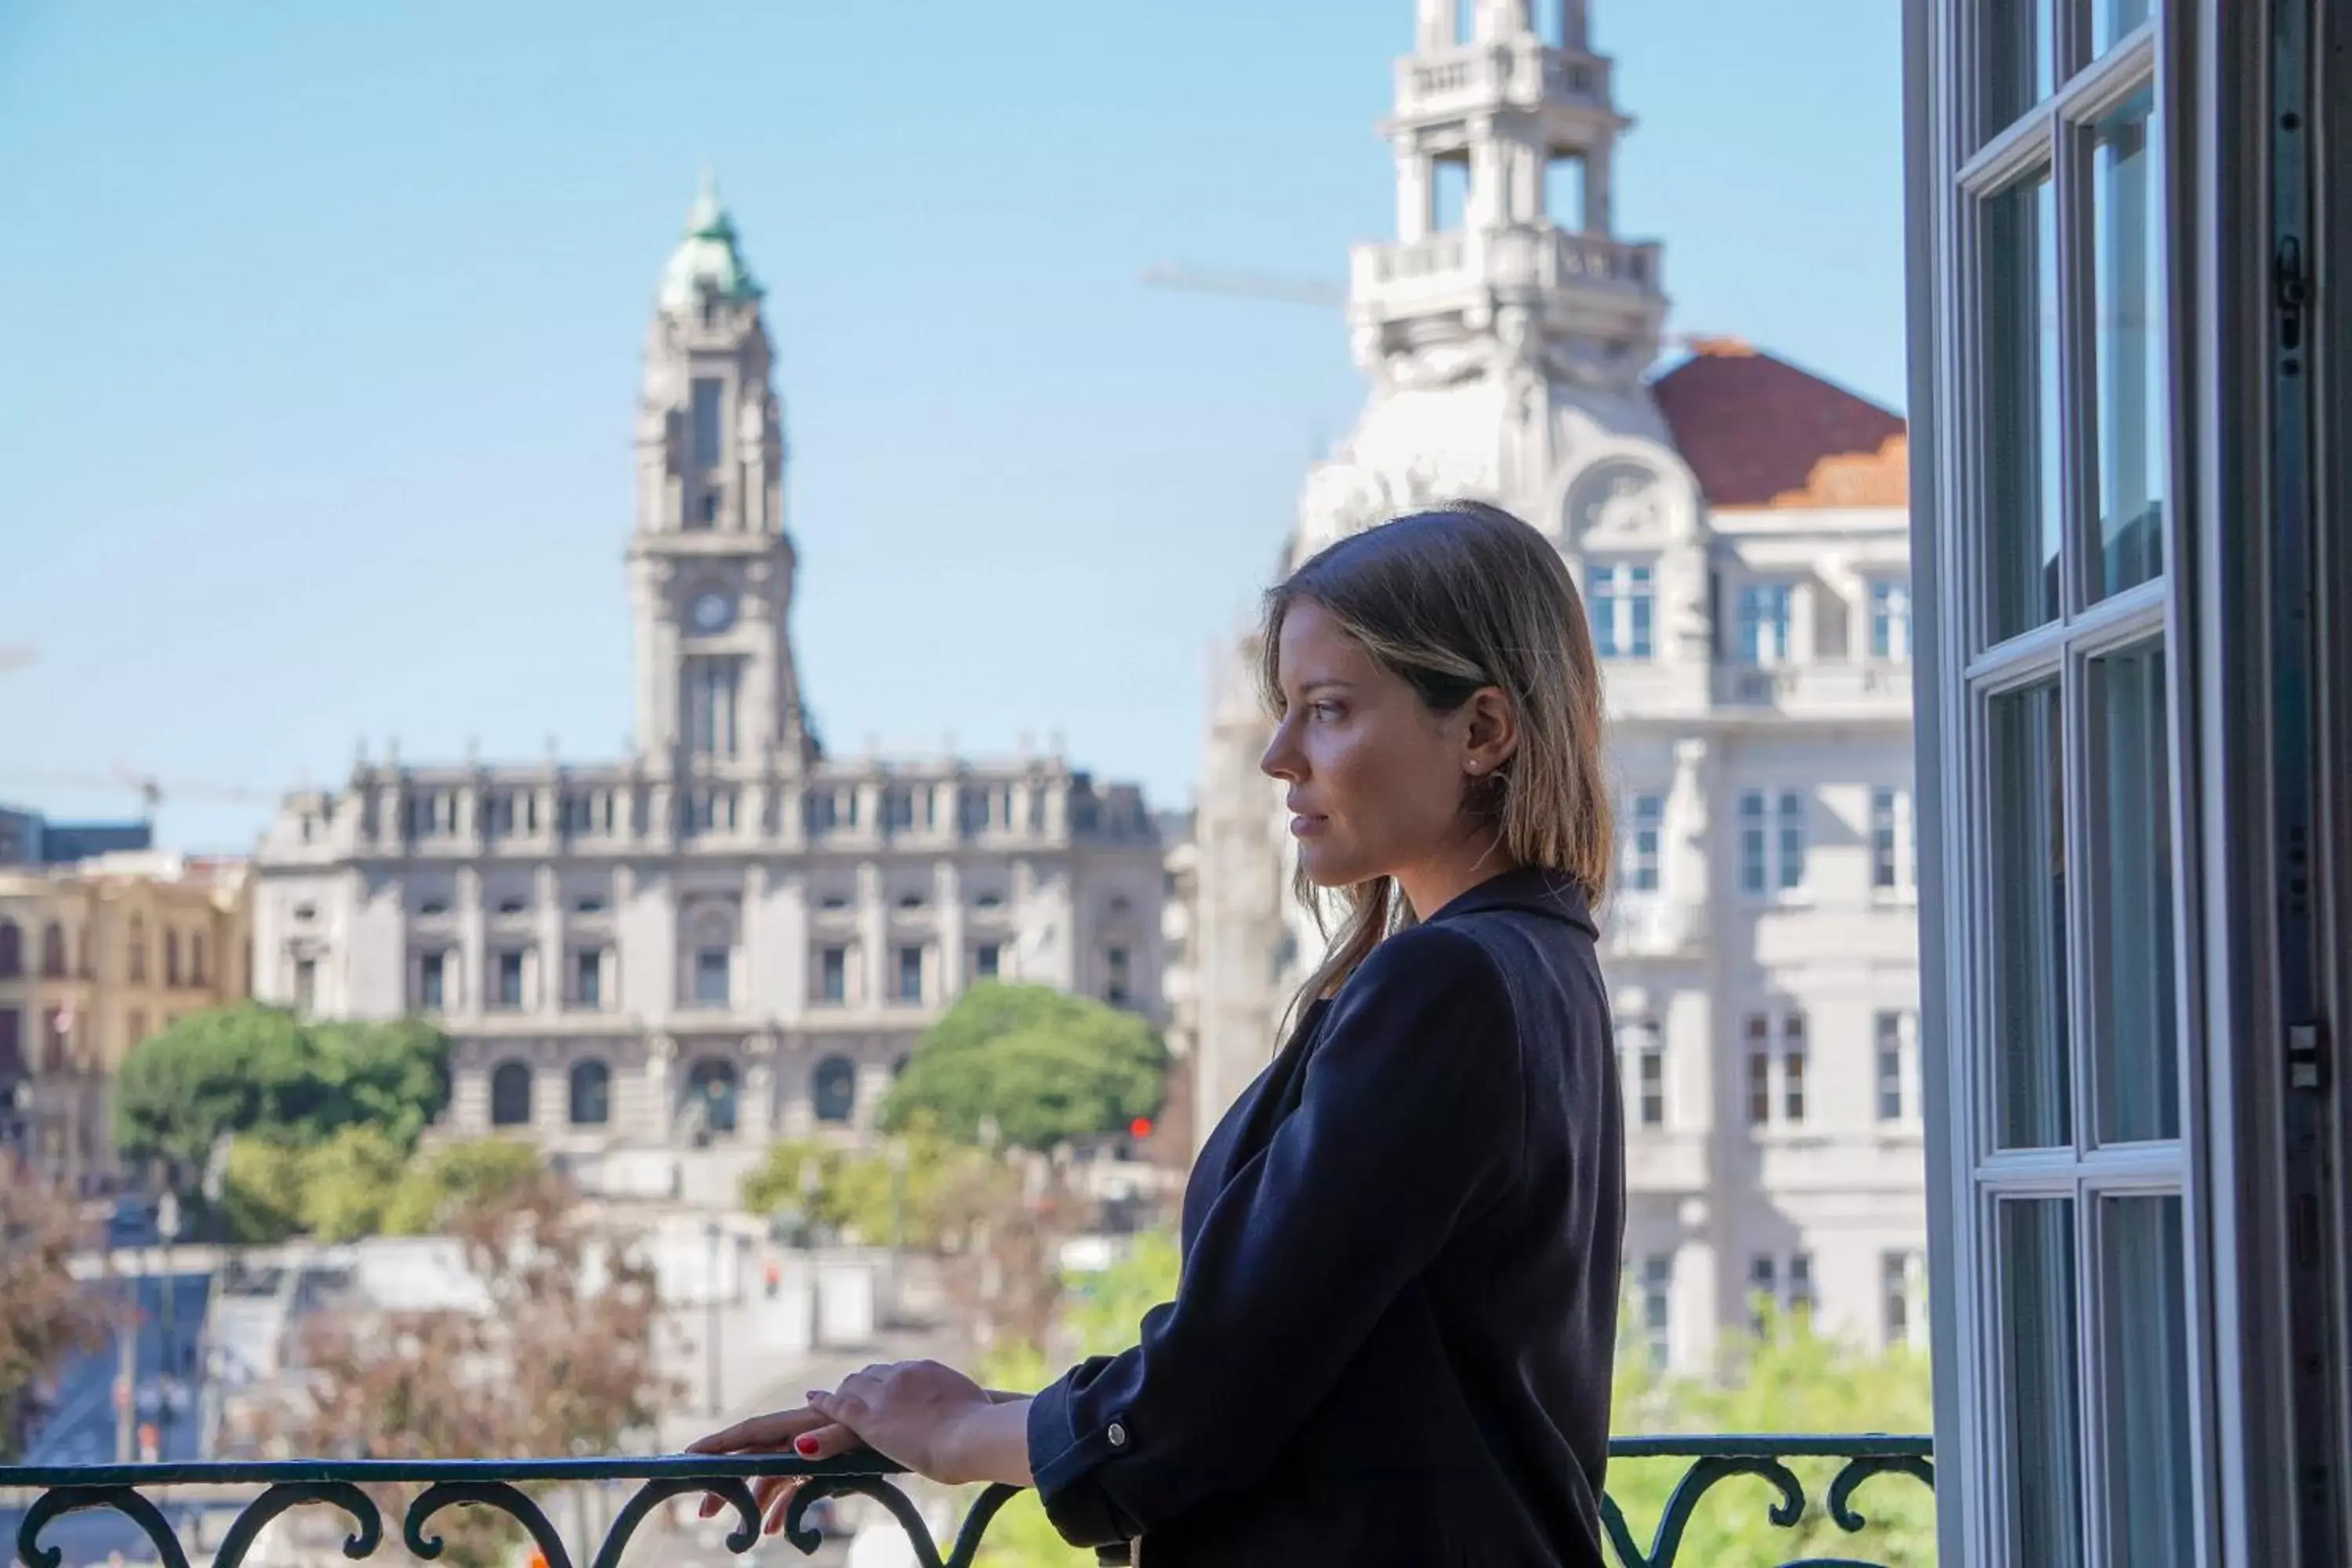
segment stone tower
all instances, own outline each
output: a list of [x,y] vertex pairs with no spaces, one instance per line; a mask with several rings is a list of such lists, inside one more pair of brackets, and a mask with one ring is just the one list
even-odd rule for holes
[[650,765],[676,776],[727,777],[775,765],[795,772],[814,755],[788,634],[795,558],[784,524],[784,446],[760,289],[740,257],[733,226],[708,176],[665,268],[647,335],[637,432],[638,479],[635,530],[628,553],[635,623],[636,749]]

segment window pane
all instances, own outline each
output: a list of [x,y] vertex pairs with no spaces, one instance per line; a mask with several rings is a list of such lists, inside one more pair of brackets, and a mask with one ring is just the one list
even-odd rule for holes
[[2011,1540],[2005,1561],[2044,1568],[2068,1568],[2081,1562],[2080,1498],[2077,1473],[2077,1365],[2073,1199],[2006,1200],[1998,1205],[2000,1347],[2005,1362],[2005,1416],[2010,1438],[2007,1470],[2011,1495]]
[[2099,593],[2111,594],[2153,577],[2163,570],[2162,530],[2168,449],[2162,354],[2163,297],[2160,289],[2157,124],[2153,90],[2147,88],[2095,128],[2092,178],[2099,499]]
[[1980,121],[1977,129],[1979,143],[1992,136],[2053,91],[2054,58],[2053,0],[1987,0],[1979,13]]
[[2093,660],[2088,667],[2092,757],[2093,942],[2097,964],[2095,1024],[2092,1040],[2099,1140],[2105,1142],[2175,1138],[2179,1135],[2179,1070],[2176,1047],[2173,918],[2165,657],[2161,645],[2150,644]]
[[1805,799],[1796,793],[1784,793],[1779,798],[1779,887],[1784,890],[1799,889],[1802,884],[1804,876],[1806,840]]
[[2150,13],[2149,0],[2093,0],[2094,25],[2093,47],[2095,52],[2104,52],[2126,34],[2148,19]]
[[2168,1194],[2102,1200],[2099,1252],[2104,1310],[2108,1561],[2137,1568],[2171,1568],[2195,1561],[2185,1315],[2187,1310],[2180,1197]]
[[2062,745],[2058,687],[2045,683],[1992,699],[1989,717],[1990,798],[2000,805],[1990,816],[1993,863],[1990,902],[1993,969],[1993,1048],[1998,1075],[1996,1137],[2000,1147],[2046,1147],[2072,1142],[2066,1008],[2065,895],[2061,790]]
[[2054,188],[2047,170],[1988,199],[1982,207],[1982,316],[1986,336],[1983,387],[1986,569],[1990,636],[1997,641],[2048,621],[2058,615],[2061,503],[2057,236]]

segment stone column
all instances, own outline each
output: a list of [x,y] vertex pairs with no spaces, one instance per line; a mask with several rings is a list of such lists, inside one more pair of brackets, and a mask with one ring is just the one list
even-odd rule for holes
[[[458,943],[457,998],[451,1011],[476,1017],[484,1010],[489,984],[480,873],[471,866],[461,866],[457,874],[456,889]],[[445,998],[448,977],[445,975]]]
[[739,1107],[739,1141],[763,1143],[772,1139],[775,1120],[774,1064],[777,1044],[774,1033],[763,1030],[751,1036],[745,1045],[746,1069]]
[[951,1003],[962,992],[968,980],[963,902],[960,865],[953,858],[943,858],[936,863],[934,872],[934,900],[938,913],[937,923],[940,967],[936,998],[941,1007]]
[[546,1017],[559,1014],[565,1005],[568,975],[564,941],[563,911],[561,888],[554,865],[544,862],[534,869],[534,897],[537,912],[538,987],[534,1011]]

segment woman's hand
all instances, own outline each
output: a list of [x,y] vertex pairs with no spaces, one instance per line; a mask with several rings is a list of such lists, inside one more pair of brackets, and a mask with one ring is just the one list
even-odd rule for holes
[[833,1393],[811,1392],[808,1410],[898,1464],[942,1484],[959,1485],[992,1478],[964,1439],[972,1420],[996,1407],[991,1394],[965,1374],[932,1360],[872,1365],[846,1379]]
[[[688,1445],[688,1453],[719,1455],[750,1455],[791,1452],[810,1459],[829,1458],[860,1446],[855,1434],[805,1407],[753,1417]],[[752,1477],[750,1488],[765,1532],[772,1535],[780,1531],[793,1497],[805,1477]],[[701,1503],[698,1516],[708,1520],[721,1509],[723,1500],[712,1493]]]

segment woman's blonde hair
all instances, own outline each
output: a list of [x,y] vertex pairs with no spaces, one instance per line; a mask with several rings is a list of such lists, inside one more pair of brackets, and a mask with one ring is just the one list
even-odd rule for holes
[[[1613,858],[1612,815],[1601,754],[1602,704],[1597,659],[1584,607],[1558,550],[1531,526],[1497,506],[1465,500],[1392,521],[1328,544],[1266,594],[1262,621],[1259,668],[1262,693],[1271,711],[1280,714],[1279,638],[1285,616],[1297,602],[1312,602],[1380,665],[1412,684],[1433,711],[1450,714],[1483,688],[1499,688],[1517,721],[1517,746],[1496,774],[1465,786],[1465,810],[1495,821],[1500,847],[1516,864],[1557,871],[1597,907],[1604,895]],[[1415,919],[1392,878],[1383,876],[1341,889],[1342,918],[1328,955],[1294,1001],[1291,1011],[1334,993],[1382,940]],[[1333,937],[1323,898],[1301,870],[1293,885],[1328,938]]]

